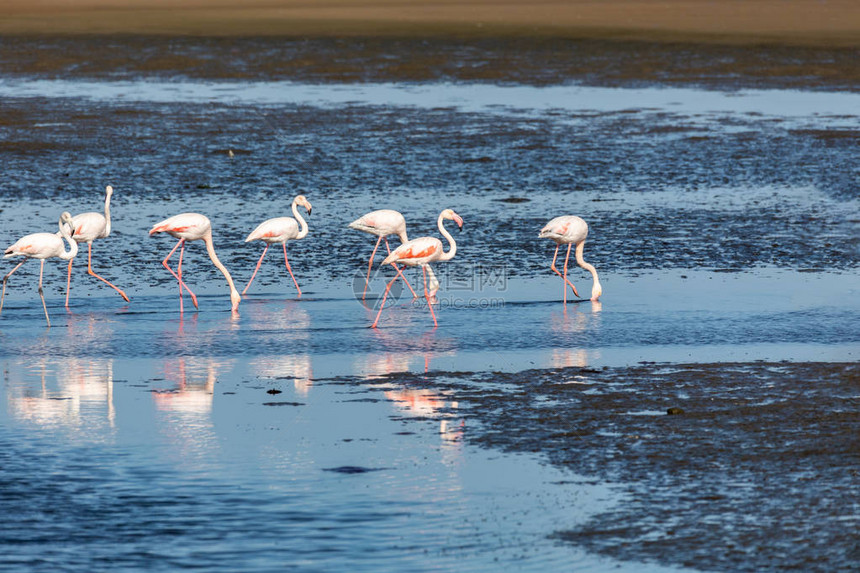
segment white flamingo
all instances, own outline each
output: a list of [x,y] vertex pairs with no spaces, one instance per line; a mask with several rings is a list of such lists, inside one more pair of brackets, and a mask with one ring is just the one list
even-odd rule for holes
[[[206,246],[207,252],[214,265],[220,270],[225,277],[229,286],[232,311],[236,311],[241,300],[241,296],[235,288],[233,280],[229,272],[219,260],[214,249],[210,219],[203,215],[198,213],[184,213],[169,218],[154,225],[149,232],[150,236],[161,232],[165,232],[180,240],[161,263],[178,280],[180,289],[180,313],[183,312],[182,291],[184,287],[191,296],[194,307],[198,308],[196,297],[187,285],[182,279],[182,260],[185,241],[203,240]],[[177,273],[168,266],[168,261],[176,249],[181,247]]]
[[245,241],[262,240],[266,245],[264,250],[248,283],[241,293],[244,295],[253,281],[265,255],[270,245],[279,243],[283,245],[286,268],[293,280],[298,292],[298,296],[301,297],[301,290],[293,274],[287,257],[286,242],[293,239],[297,240],[306,237],[308,233],[308,225],[297,209],[298,205],[305,207],[310,217],[312,208],[305,195],[299,195],[292,201],[292,212],[295,218],[283,217],[269,219],[260,224],[256,229],[249,234]]
[[[94,272],[91,265],[92,249],[92,244],[95,239],[108,237],[111,231],[110,202],[114,190],[109,184],[106,188],[104,215],[97,212],[86,212],[73,217],[72,229],[72,238],[78,243],[88,243],[88,265],[87,272],[116,290],[125,301],[129,302],[128,296],[119,288]],[[68,309],[69,302],[70,284],[73,261],[69,259],[65,305]]]
[[[60,237],[53,233],[37,233],[24,236],[4,251],[4,258],[20,256],[27,257],[3,277],[2,293],[0,297],[0,312],[2,312],[4,298],[8,278],[28,260],[32,258],[41,260],[38,291],[42,301],[48,326],[51,326],[43,292],[42,283],[45,259],[57,257],[63,260],[71,260],[78,254],[78,243],[71,238],[71,228],[73,221],[71,214],[63,211],[59,220],[59,229]],[[69,243],[70,249],[66,252],[64,239]]]
[[[428,291],[427,272],[428,264],[432,262],[441,262],[450,260],[456,255],[457,249],[456,242],[443,225],[444,220],[453,220],[462,231],[463,219],[451,209],[445,209],[440,214],[436,224],[440,232],[447,240],[451,248],[446,253],[440,239],[433,237],[422,237],[405,242],[384,259],[381,264],[401,263],[407,266],[421,266],[424,279],[424,292],[434,323],[434,327],[438,325],[432,306],[431,296]],[[399,277],[395,276],[387,285],[379,311],[372,327],[376,327],[386,300],[387,295],[393,283]],[[434,278],[435,288],[439,287]]]
[[[540,232],[539,238],[549,238],[558,244],[550,268],[557,274],[563,278],[564,302],[566,304],[567,285],[569,284],[573,290],[574,294],[578,297],[578,292],[573,284],[567,277],[567,268],[571,248],[575,243],[576,247],[575,256],[577,264],[591,273],[593,278],[593,284],[591,296],[591,301],[597,301],[602,294],[602,290],[596,269],[584,260],[583,255],[584,247],[588,231],[588,225],[584,220],[577,216],[570,215],[557,217],[549,221]],[[559,248],[561,244],[568,244],[568,248],[564,266],[564,274],[560,273],[555,266]]]
[[[381,241],[385,239],[386,249],[390,256],[391,250],[387,239],[387,235],[397,235],[402,244],[408,242],[405,219],[401,213],[395,210],[387,209],[381,209],[366,214],[349,224],[350,228],[378,236],[378,239],[369,260],[365,287],[361,298],[364,300],[369,282],[374,257]],[[398,276],[402,278],[414,297],[418,297],[414,290],[402,274],[401,270],[395,266]]]

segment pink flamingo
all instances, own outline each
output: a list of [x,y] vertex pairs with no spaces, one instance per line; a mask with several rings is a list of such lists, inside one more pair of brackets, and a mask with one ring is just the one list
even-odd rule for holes
[[[373,262],[380,243],[384,238],[388,254],[392,254],[386,237],[393,234],[398,236],[402,244],[408,242],[405,219],[401,213],[395,210],[383,209],[368,213],[349,224],[350,228],[375,235],[379,237],[369,260],[367,277],[362,299],[364,300],[368,286]],[[398,272],[397,276],[402,278],[414,297],[418,296],[395,264],[395,268]]]
[[[591,273],[593,278],[593,286],[591,296],[591,301],[597,301],[602,294],[602,290],[596,269],[583,259],[583,252],[588,230],[588,224],[580,217],[571,215],[557,217],[548,222],[540,232],[539,238],[549,238],[557,243],[555,254],[550,268],[557,274],[563,278],[564,295],[563,300],[566,305],[566,289],[569,284],[578,298],[578,293],[574,285],[567,277],[568,261],[572,245],[576,244],[575,258],[578,265]],[[564,274],[562,275],[555,266],[559,248],[561,244],[568,244],[568,248],[564,266]]]
[[[381,264],[401,263],[407,266],[421,266],[424,279],[424,292],[434,323],[434,327],[438,326],[432,304],[427,281],[427,270],[429,262],[439,262],[451,260],[456,254],[457,249],[456,242],[443,226],[444,220],[453,220],[462,231],[463,219],[451,209],[445,209],[439,215],[437,226],[441,234],[448,240],[450,247],[449,252],[444,252],[442,241],[434,237],[422,237],[405,242],[385,258]],[[379,311],[372,327],[376,327],[385,303],[387,295],[393,283],[399,277],[395,276],[387,285]],[[434,283],[435,288],[438,288],[438,283]]]
[[[73,217],[73,227],[72,238],[78,243],[88,243],[88,274],[97,278],[116,290],[125,301],[129,302],[128,296],[120,289],[93,271],[91,264],[92,244],[95,239],[108,237],[111,230],[110,207],[110,200],[114,190],[111,186],[106,186],[106,193],[104,214],[93,212],[82,213]],[[73,262],[73,258],[68,263],[67,289],[65,303],[67,309],[69,305],[70,284]]]
[[[71,237],[71,228],[73,221],[71,214],[67,212],[63,212],[59,220],[59,230],[61,237],[53,233],[37,233],[24,236],[4,251],[4,259],[16,256],[22,256],[27,257],[3,277],[2,293],[0,297],[0,312],[2,312],[3,303],[8,278],[30,258],[41,259],[41,262],[38,291],[42,301],[48,326],[51,326],[43,292],[42,282],[45,259],[55,257],[65,260],[72,260],[78,254],[78,244]],[[70,244],[70,250],[66,252],[63,238]]]
[[[234,285],[231,275],[218,258],[215,252],[212,237],[211,222],[206,216],[196,213],[184,213],[167,219],[154,225],[148,234],[151,236],[161,232],[165,232],[180,240],[162,262],[165,267],[179,282],[180,292],[180,313],[183,313],[182,291],[183,287],[187,290],[196,309],[198,305],[195,295],[182,279],[182,260],[185,242],[203,239],[205,244],[208,254],[213,263],[224,275],[230,288],[231,305],[233,312],[237,310],[241,298]],[[181,248],[177,272],[173,271],[168,265],[168,261],[177,248]]]
[[308,233],[308,224],[296,209],[300,205],[306,208],[309,217],[313,208],[304,195],[299,195],[292,201],[292,212],[295,218],[287,217],[273,218],[265,221],[249,234],[245,241],[262,240],[266,245],[252,276],[242,293],[243,296],[253,281],[269,246],[278,243],[283,245],[286,268],[293,280],[298,292],[298,297],[301,297],[301,290],[291,270],[286,251],[286,241],[293,239],[303,239]]

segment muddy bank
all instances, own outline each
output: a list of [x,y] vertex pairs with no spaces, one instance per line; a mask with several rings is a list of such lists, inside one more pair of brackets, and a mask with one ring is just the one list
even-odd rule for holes
[[781,569],[828,571],[853,569],[860,560],[856,493],[860,478],[860,422],[858,398],[860,366],[851,364],[797,363],[750,363],[742,364],[641,365],[633,368],[532,370],[518,373],[443,373],[391,375],[377,382],[411,388],[433,387],[459,404],[458,414],[466,413],[466,441],[487,447],[539,453],[552,463],[598,480],[624,484],[625,502],[574,530],[554,532],[557,538],[618,559],[691,567],[702,570],[755,571]]
[[306,82],[465,81],[543,85],[577,82],[589,85],[627,86],[636,85],[689,85],[716,88],[783,88],[845,90],[860,90],[860,71],[856,65],[860,51],[855,47],[809,47],[770,45],[738,46],[691,42],[615,41],[611,40],[520,37],[461,38],[448,36],[408,37],[256,37],[202,38],[122,35],[68,36],[5,36],[0,43],[0,75],[75,78],[123,79],[141,77],[166,78],[274,80],[283,79]]
[[252,0],[241,5],[223,0],[178,0],[169,2],[145,0],[90,0],[72,3],[61,0],[7,0],[0,9],[0,33],[155,33],[165,35],[242,35],[405,36],[410,37],[451,34],[467,37],[503,35],[513,37],[551,37],[644,39],[672,41],[693,39],[717,43],[767,43],[856,46],[860,35],[860,7],[850,0],[795,0],[791,2],[756,0],[714,2],[706,0],[612,0],[599,2],[480,0],[450,2],[402,0],[375,2],[324,0],[309,3],[302,0]]

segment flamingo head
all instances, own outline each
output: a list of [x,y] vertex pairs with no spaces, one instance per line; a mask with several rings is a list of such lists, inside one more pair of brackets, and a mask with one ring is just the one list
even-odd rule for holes
[[68,226],[69,235],[73,235],[74,227],[72,215],[68,212],[63,212],[60,217],[60,224],[63,225],[63,224]]
[[108,185],[107,187],[106,185],[106,194],[107,198],[110,198],[112,195],[114,190],[113,190],[112,186]]
[[457,224],[461,231],[464,223],[463,219],[455,212],[451,209],[447,209],[443,211],[442,216],[443,219],[453,220]]
[[591,300],[593,302],[597,302],[599,298],[602,294],[602,287],[599,282],[600,281],[595,281],[592,289]]
[[312,207],[310,202],[306,198],[304,195],[298,195],[293,202],[296,204],[305,207],[309,216],[311,213]]

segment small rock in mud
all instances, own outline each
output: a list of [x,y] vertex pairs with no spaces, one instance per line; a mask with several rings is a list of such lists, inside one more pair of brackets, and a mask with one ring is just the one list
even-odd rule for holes
[[387,468],[369,468],[358,466],[338,466],[340,467],[328,468],[323,468],[323,471],[327,471],[332,472],[346,474],[359,474],[371,472],[376,471],[380,471]]
[[496,199],[495,201],[506,203],[518,204],[519,203],[529,202],[530,199],[523,197],[506,197],[508,198]]

